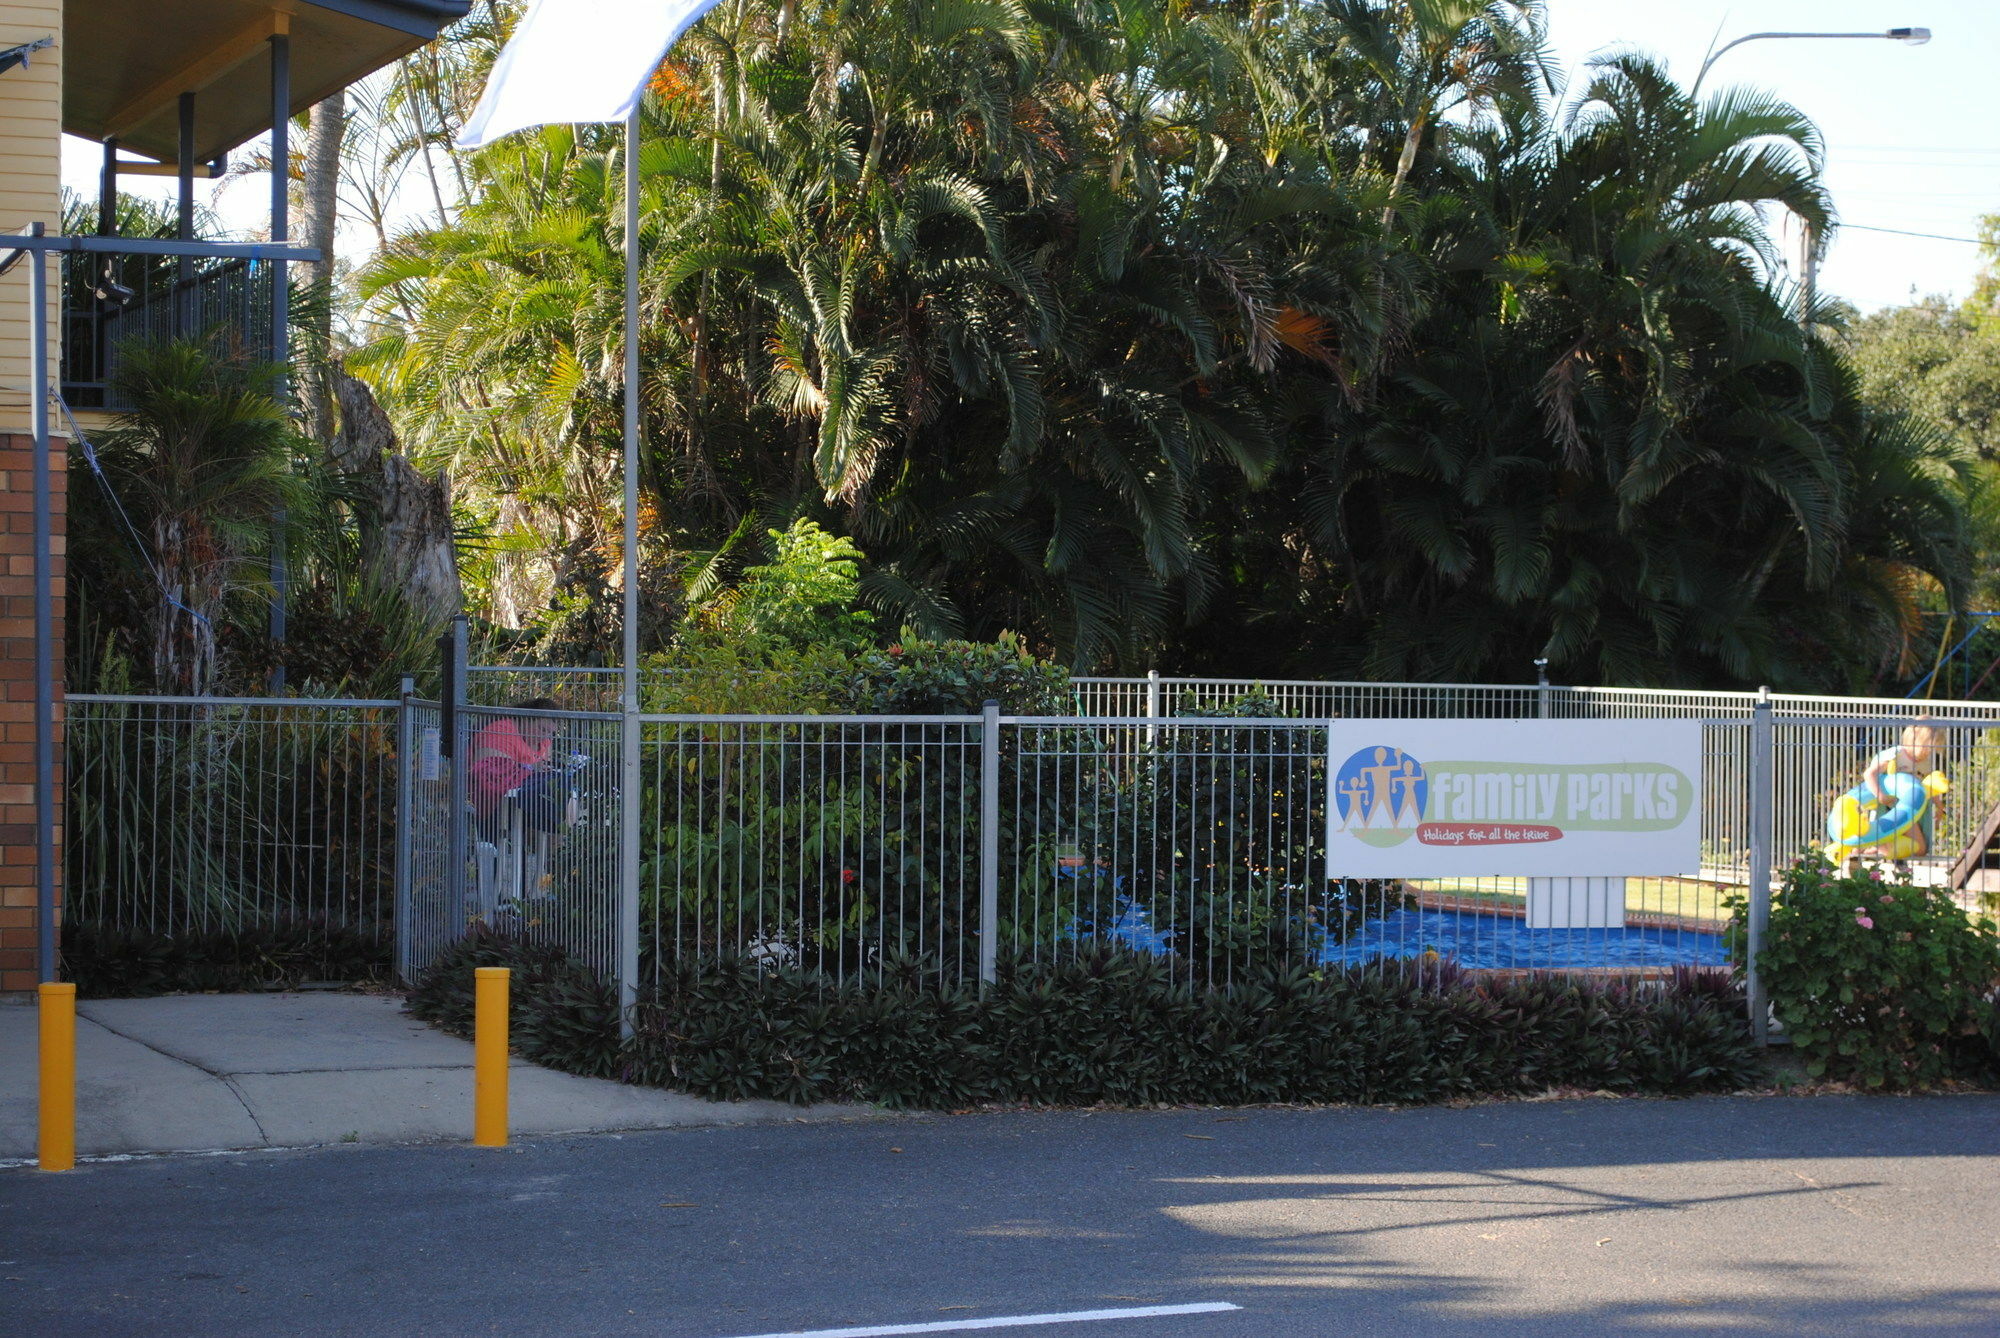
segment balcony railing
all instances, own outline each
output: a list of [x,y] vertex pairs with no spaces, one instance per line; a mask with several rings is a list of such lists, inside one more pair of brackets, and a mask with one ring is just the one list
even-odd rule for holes
[[62,256],[63,325],[61,373],[63,398],[74,408],[123,410],[115,384],[120,363],[132,348],[192,338],[209,340],[262,357],[270,357],[274,279],[279,266],[257,259],[73,252]]

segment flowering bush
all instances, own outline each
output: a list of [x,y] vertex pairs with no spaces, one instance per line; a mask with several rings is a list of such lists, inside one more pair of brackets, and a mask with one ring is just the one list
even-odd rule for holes
[[1774,904],[1758,963],[1763,986],[1809,1073],[1881,1088],[1920,1087],[1989,1067],[1994,1056],[1981,1030],[2000,971],[2000,941],[1991,922],[1968,915],[1946,890],[1884,880],[1877,870],[1843,876],[1815,856],[1793,865]]

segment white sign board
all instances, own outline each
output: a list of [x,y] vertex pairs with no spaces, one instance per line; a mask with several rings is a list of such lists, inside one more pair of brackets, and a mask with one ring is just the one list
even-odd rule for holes
[[1699,867],[1701,723],[1694,720],[1577,720],[1368,719],[1331,721],[1329,728],[1327,849],[1330,878],[1423,878],[1492,876],[1587,877],[1695,874]]

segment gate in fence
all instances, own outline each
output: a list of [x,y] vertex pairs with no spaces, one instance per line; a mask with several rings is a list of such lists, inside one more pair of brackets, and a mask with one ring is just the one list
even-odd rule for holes
[[[1191,980],[1227,985],[1276,961],[1325,970],[1382,957],[1495,970],[1646,971],[1724,964],[1725,897],[1749,893],[1754,928],[1773,867],[1823,842],[1826,812],[1921,708],[1901,702],[1599,689],[1283,683],[1176,679],[1078,680],[1078,716],[638,716],[638,822],[623,822],[623,716],[588,695],[606,687],[594,672],[474,687],[455,719],[433,702],[180,699],[75,695],[68,702],[67,906],[79,922],[180,934],[279,918],[394,927],[399,970],[412,978],[446,946],[481,924],[554,946],[627,988],[646,984],[688,957],[720,953],[856,980],[918,971],[942,983],[988,978],[1007,960],[1062,961],[1106,942],[1162,954]],[[1327,720],[1362,718],[1698,719],[1703,757],[1700,861],[1675,876],[1565,882],[1502,877],[1358,880],[1326,868]],[[1975,899],[2000,885],[2000,704],[1936,707],[1951,790],[1913,875]],[[535,712],[493,703],[519,694],[555,696],[568,709]],[[637,894],[621,889],[620,856],[629,842],[639,858]]]

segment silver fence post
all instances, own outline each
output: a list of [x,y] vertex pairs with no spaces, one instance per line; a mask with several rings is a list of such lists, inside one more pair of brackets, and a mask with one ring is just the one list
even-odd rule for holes
[[998,701],[989,699],[984,703],[981,734],[980,827],[980,923],[979,972],[982,986],[991,987],[997,980],[997,961],[1000,843],[1000,710]]
[[622,691],[618,841],[619,894],[618,903],[618,981],[621,1038],[628,1040],[633,1036],[639,992],[641,920],[640,868],[642,757],[643,730],[639,702],[629,685]]
[[447,834],[448,852],[446,866],[448,914],[460,918],[465,913],[467,876],[470,860],[467,775],[470,732],[463,714],[466,703],[467,618],[463,613],[452,616],[441,737],[449,760]]
[[[1157,720],[1161,713],[1161,682],[1159,672],[1155,669],[1150,669],[1147,675],[1145,714],[1149,720]],[[1157,743],[1158,725],[1149,725],[1147,729],[1147,742],[1150,747]]]
[[[55,779],[56,681],[54,657],[52,471],[49,413],[49,291],[46,253],[38,249],[31,252],[30,305],[31,336],[30,401],[33,444],[32,479],[34,694],[33,756],[35,771],[36,969],[38,982],[56,983],[59,951],[57,924],[57,793]],[[30,236],[44,236],[46,226],[38,220],[29,226]],[[65,788],[75,780],[65,772]]]
[[1537,687],[1540,718],[1547,719],[1551,714],[1551,685],[1547,670],[1549,661],[1545,658],[1537,658],[1534,662],[1538,672],[1538,683]]
[[1757,966],[1770,911],[1774,834],[1774,801],[1775,744],[1773,714],[1768,688],[1761,688],[1752,710],[1747,804],[1748,840],[1748,892],[1745,975],[1746,1001],[1753,1033],[1759,1044],[1768,1044],[1768,1009]]
[[414,982],[410,862],[411,858],[411,827],[415,774],[414,715],[411,704],[415,691],[415,679],[406,676],[402,681],[396,716],[396,778],[393,887],[393,904],[396,929],[396,955],[399,975],[406,984]]
[[642,725],[639,652],[640,582],[638,513],[639,505],[641,367],[639,353],[640,140],[641,108],[636,100],[626,121],[623,152],[623,377],[622,394],[623,494],[621,716],[618,937],[621,1038],[631,1039],[638,992],[640,928],[640,804]]

